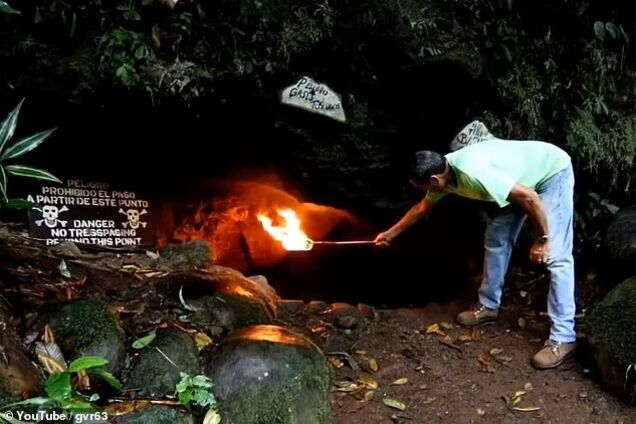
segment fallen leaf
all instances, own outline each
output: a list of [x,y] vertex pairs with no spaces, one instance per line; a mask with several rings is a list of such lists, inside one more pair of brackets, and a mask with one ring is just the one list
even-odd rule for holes
[[356,350],[355,353],[359,355],[364,356],[368,353],[367,352],[363,350]]
[[477,411],[478,415],[480,416],[484,416],[486,415],[486,411],[482,409],[478,408]]
[[377,372],[379,369],[379,367],[377,361],[373,358],[372,357],[369,361],[369,367],[373,372]]
[[446,322],[441,322],[440,325],[442,327],[445,329],[449,330],[454,329],[454,325],[450,323]]
[[439,333],[440,329],[439,330],[439,325],[438,323],[434,323],[434,324],[429,325],[426,330],[426,333],[429,334],[435,333]]
[[526,328],[527,324],[526,320],[523,318],[519,318],[517,322],[519,327],[522,329]]
[[452,340],[450,336],[446,335],[446,336],[439,339],[439,342],[442,344],[457,350],[461,352],[461,348],[455,345]]
[[372,389],[376,389],[379,387],[379,383],[374,379],[372,377],[365,374],[359,374],[357,378],[357,381],[363,384],[369,388]]
[[221,417],[217,410],[215,409],[209,409],[205,416],[204,421],[203,419],[203,424],[220,424],[221,422]]
[[404,403],[394,399],[388,398],[383,398],[383,403],[389,407],[403,411],[406,409],[406,405]]
[[342,367],[343,365],[344,367],[344,362],[340,359],[336,357],[332,356],[329,356],[328,359],[329,363],[335,368],[337,369]]
[[367,391],[364,395],[363,402],[367,403],[371,401],[373,399],[374,395],[375,392],[371,390],[369,391]]
[[38,341],[35,346],[35,353],[38,360],[45,370],[51,374],[63,372],[67,370],[67,364],[59,346],[54,343],[42,343]]
[[528,382],[524,386],[524,390],[527,391],[532,391],[534,388],[532,384]]
[[394,385],[404,385],[408,383],[408,378],[400,378],[396,380],[391,384]]
[[490,355],[495,356],[500,354],[503,353],[503,349],[498,348],[494,348],[489,351]]
[[358,390],[360,388],[357,383],[350,381],[338,381],[340,382],[335,382],[334,385],[337,386],[336,391],[345,392],[352,392]]
[[202,350],[213,343],[213,340],[206,334],[202,332],[199,332],[194,335],[195,342],[200,352]]
[[470,333],[465,333],[467,334],[461,334],[458,338],[459,341],[465,343],[474,341]]
[[504,355],[499,355],[494,358],[498,361],[498,362],[503,363],[511,362],[513,359],[513,357]]
[[513,407],[513,410],[523,412],[529,412],[536,411],[540,410],[540,407]]
[[474,327],[471,333],[471,337],[473,341],[477,341],[480,339],[480,335],[479,330],[478,330],[475,328]]
[[425,404],[429,404],[434,402],[435,400],[436,402],[437,397],[429,397],[421,403]]
[[490,360],[483,354],[479,354],[477,359],[482,365],[486,366],[490,366],[491,364]]

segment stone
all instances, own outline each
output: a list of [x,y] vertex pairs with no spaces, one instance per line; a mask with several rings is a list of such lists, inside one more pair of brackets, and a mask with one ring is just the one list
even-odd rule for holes
[[40,372],[29,359],[8,314],[0,306],[0,405],[11,403],[24,394],[35,395],[42,389],[42,377]]
[[214,391],[219,403],[223,424],[242,424],[246,423],[263,424],[324,424],[331,423],[330,395],[330,369],[324,354],[308,338],[284,328],[276,326],[256,326],[243,329],[232,334],[223,341],[218,350],[206,365],[206,374],[215,382]]
[[185,271],[198,267],[207,267],[215,262],[214,254],[209,243],[204,240],[195,240],[181,244],[171,245],[166,247],[160,251],[160,255],[166,262],[169,267],[176,270]]
[[141,350],[138,356],[134,359],[129,378],[125,381],[125,386],[139,396],[143,397],[158,398],[174,394],[176,385],[181,379],[180,372],[196,375],[200,374],[199,353],[196,344],[186,333],[176,329],[170,328],[157,331],[155,339],[146,347]]
[[213,266],[206,272],[191,272],[175,273],[165,277],[158,283],[158,289],[165,292],[165,295],[177,299],[181,290],[183,299],[188,307],[195,310],[191,318],[192,322],[200,325],[211,326],[219,326],[231,331],[245,326],[271,323],[276,315],[276,304],[263,292],[258,284],[244,276],[239,272],[230,268]]
[[121,373],[125,352],[123,337],[123,333],[116,318],[109,312],[106,305],[98,300],[79,300],[65,306],[51,315],[48,321],[55,336],[56,341],[64,353],[68,361],[84,356],[98,356],[108,360],[107,370],[117,376]]
[[358,323],[358,319],[354,317],[350,316],[340,316],[336,318],[335,322],[336,326],[337,326],[344,329],[353,329],[357,327]]
[[617,286],[600,302],[594,307],[588,318],[588,339],[591,350],[600,371],[605,387],[631,403],[636,399],[636,327],[634,323],[636,319],[636,275],[624,281]]

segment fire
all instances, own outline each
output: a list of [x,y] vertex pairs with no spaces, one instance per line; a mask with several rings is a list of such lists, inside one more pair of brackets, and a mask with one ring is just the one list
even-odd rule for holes
[[312,246],[313,242],[305,233],[301,228],[301,223],[295,211],[291,209],[283,209],[277,211],[278,215],[283,218],[284,224],[280,226],[274,226],[271,218],[263,214],[257,216],[263,227],[273,238],[280,242],[285,249],[290,251],[297,250],[310,250]]

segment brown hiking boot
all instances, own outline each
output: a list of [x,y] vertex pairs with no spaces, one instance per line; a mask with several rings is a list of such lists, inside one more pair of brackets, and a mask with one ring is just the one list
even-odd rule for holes
[[498,314],[498,310],[489,309],[477,302],[472,308],[457,315],[457,321],[462,325],[470,327],[486,322],[493,321],[497,320]]
[[544,346],[532,359],[532,365],[537,368],[542,369],[549,369],[557,367],[574,354],[576,350],[576,342],[568,343],[555,342],[551,340],[547,340],[544,345]]

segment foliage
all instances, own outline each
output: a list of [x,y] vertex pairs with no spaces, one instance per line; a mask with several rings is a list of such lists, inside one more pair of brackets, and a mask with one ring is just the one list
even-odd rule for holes
[[8,143],[14,134],[17,124],[19,113],[24,100],[22,100],[6,117],[0,125],[0,191],[2,196],[1,201],[5,207],[14,208],[29,208],[36,205],[21,199],[9,199],[7,191],[7,174],[15,176],[41,180],[47,180],[62,183],[59,179],[47,171],[40,169],[18,164],[7,164],[7,161],[17,158],[31,151],[37,147],[49,137],[55,129],[45,130],[19,140],[12,144]]
[[109,362],[104,358],[92,356],[87,356],[76,359],[69,364],[68,370],[64,372],[51,374],[44,383],[44,387],[47,397],[43,397],[33,398],[4,406],[3,409],[9,409],[18,406],[24,407],[37,406],[53,409],[62,409],[70,412],[77,411],[95,411],[96,407],[92,404],[99,399],[99,394],[94,394],[90,396],[81,393],[73,389],[72,380],[80,378],[84,374],[95,379],[101,380],[117,390],[121,390],[123,385],[111,374],[105,370],[104,366]]
[[189,408],[191,404],[198,405],[198,406],[214,408],[216,405],[216,399],[212,391],[213,383],[209,378],[203,375],[192,376],[182,372],[181,375],[181,381],[176,385],[175,394],[179,398],[179,402],[183,405]]
[[99,69],[104,74],[113,75],[125,86],[130,87],[140,83],[139,67],[148,61],[155,58],[154,52],[145,39],[143,35],[137,32],[128,30],[120,27],[104,35],[101,40],[100,49]]

